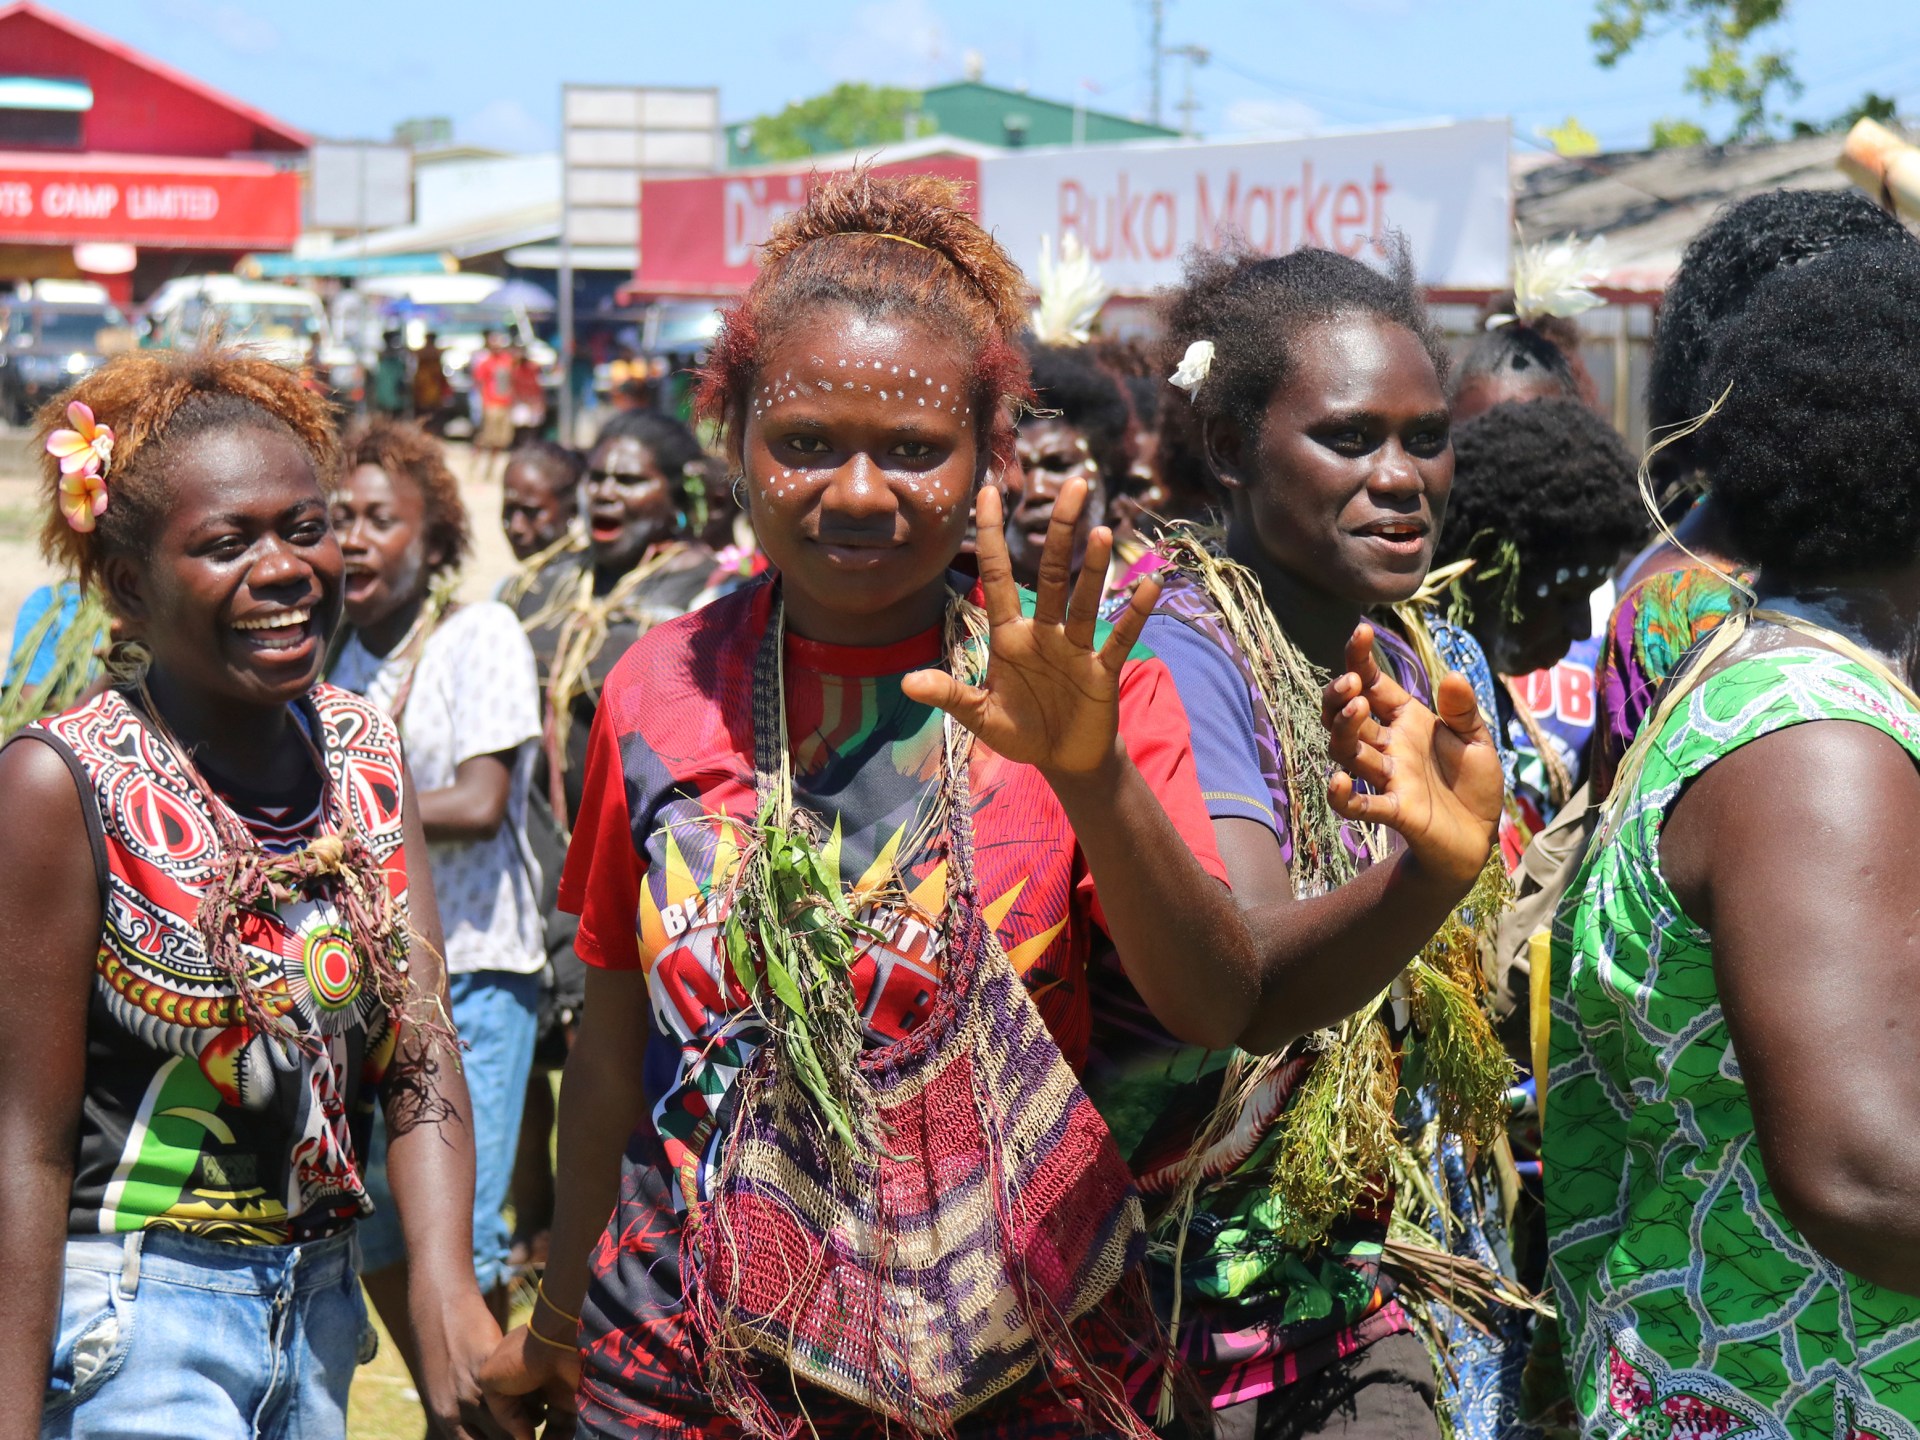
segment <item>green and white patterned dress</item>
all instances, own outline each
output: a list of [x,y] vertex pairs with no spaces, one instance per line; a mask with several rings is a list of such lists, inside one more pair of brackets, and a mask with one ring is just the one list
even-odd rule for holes
[[1741,745],[1800,722],[1838,718],[1879,728],[1920,760],[1920,713],[1872,669],[1824,649],[1793,647],[1735,661],[1700,684],[1671,712],[1622,806],[1615,834],[1589,854],[1562,904],[1552,933],[1552,1032],[1543,1148],[1550,1257],[1582,1436],[1642,1440],[1917,1439],[1920,1428],[1920,1300],[1872,1284],[1819,1255],[1780,1210],[1763,1165],[1740,1065],[1718,1003],[1710,936],[1688,919],[1664,881],[1658,862],[1660,829],[1683,785]]

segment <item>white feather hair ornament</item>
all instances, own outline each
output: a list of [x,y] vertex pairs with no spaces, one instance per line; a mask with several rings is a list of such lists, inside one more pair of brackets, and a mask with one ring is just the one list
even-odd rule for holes
[[1061,238],[1058,263],[1054,260],[1052,237],[1043,234],[1037,271],[1039,301],[1032,314],[1032,331],[1042,344],[1057,346],[1083,345],[1089,341],[1094,323],[1111,290],[1077,236],[1069,232]]
[[1604,282],[1610,272],[1599,262],[1606,246],[1604,235],[1583,242],[1570,234],[1562,240],[1520,245],[1514,263],[1514,312],[1490,316],[1485,325],[1488,331],[1517,321],[1523,324],[1546,316],[1571,317],[1607,303],[1590,288]]

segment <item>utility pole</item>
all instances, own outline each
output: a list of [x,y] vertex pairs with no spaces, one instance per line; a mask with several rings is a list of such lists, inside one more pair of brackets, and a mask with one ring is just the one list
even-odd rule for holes
[[1191,139],[1196,137],[1194,118],[1200,106],[1195,91],[1195,71],[1209,62],[1211,53],[1204,47],[1189,44],[1170,48],[1164,53],[1185,60],[1183,97],[1177,108],[1182,118],[1181,134],[1185,138]]
[[1162,63],[1166,53],[1163,47],[1164,31],[1164,0],[1149,0],[1150,16],[1150,86],[1149,119],[1153,125],[1160,126],[1162,117],[1162,89],[1161,85]]

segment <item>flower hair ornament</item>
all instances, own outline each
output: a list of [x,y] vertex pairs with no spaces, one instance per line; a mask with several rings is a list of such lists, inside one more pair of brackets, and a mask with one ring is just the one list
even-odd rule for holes
[[1514,312],[1491,315],[1485,323],[1488,331],[1513,323],[1530,323],[1547,316],[1569,318],[1607,303],[1591,289],[1605,281],[1609,272],[1600,262],[1606,244],[1604,235],[1583,242],[1570,234],[1562,241],[1521,245],[1514,262]]
[[1169,383],[1185,391],[1191,402],[1209,375],[1215,354],[1214,341],[1201,339],[1191,343],[1182,357],[1176,370],[1169,378]]
[[57,429],[46,437],[46,452],[59,461],[61,476],[58,485],[58,503],[65,520],[76,532],[91,532],[109,502],[106,480],[115,438],[111,426],[97,421],[88,405],[73,400],[66,409],[72,428]]

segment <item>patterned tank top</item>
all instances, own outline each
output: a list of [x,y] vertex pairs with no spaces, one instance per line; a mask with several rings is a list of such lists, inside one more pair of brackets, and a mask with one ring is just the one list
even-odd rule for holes
[[1920,715],[1873,670],[1824,648],[1790,648],[1741,659],[1706,677],[1668,716],[1628,794],[1621,795],[1617,834],[1590,850],[1563,901],[1551,938],[1552,1025],[1544,1145],[1549,1252],[1582,1436],[1730,1440],[1920,1440],[1920,1299],[1880,1287],[1831,1263],[1809,1243],[1779,1206],[1754,1137],[1754,1118],[1716,984],[1711,936],[1688,918],[1662,876],[1658,851],[1664,821],[1686,785],[1736,748],[1798,723],[1845,719],[1883,731],[1920,761]]
[[[67,765],[79,788],[100,884],[103,921],[88,1013],[86,1079],[68,1221],[70,1235],[166,1228],[236,1243],[292,1244],[335,1232],[370,1209],[360,1172],[375,1095],[394,1048],[393,1028],[348,943],[327,887],[254,916],[244,940],[255,981],[317,1045],[301,1047],[260,1037],[245,1023],[231,984],[210,962],[194,919],[223,847],[208,800],[170,747],[115,690],[22,732],[51,746]],[[392,895],[404,906],[401,751],[392,723],[359,697],[322,684],[309,693],[297,712],[324,759],[330,784],[306,827],[231,810],[269,852],[287,853],[350,819],[385,872]]]

